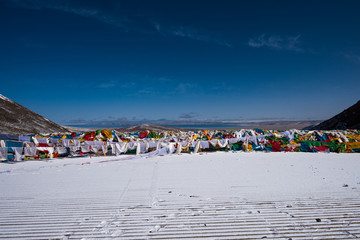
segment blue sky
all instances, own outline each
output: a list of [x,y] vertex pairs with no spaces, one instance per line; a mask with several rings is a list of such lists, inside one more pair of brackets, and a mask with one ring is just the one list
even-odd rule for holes
[[212,1],[101,1],[1,0],[0,5],[0,66],[1,94],[58,123],[97,121],[172,120],[216,121],[221,120],[302,120],[327,119],[360,100],[360,1]]

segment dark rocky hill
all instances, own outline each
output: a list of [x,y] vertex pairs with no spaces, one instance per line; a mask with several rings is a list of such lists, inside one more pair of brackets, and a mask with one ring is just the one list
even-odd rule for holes
[[15,134],[25,134],[44,133],[63,132],[67,132],[67,129],[53,122],[30,110],[11,100],[0,94],[0,133]]
[[319,130],[327,130],[342,129],[340,130],[349,129],[360,129],[360,101],[358,101],[358,102],[347,109],[328,120],[325,121],[314,127],[312,128]]

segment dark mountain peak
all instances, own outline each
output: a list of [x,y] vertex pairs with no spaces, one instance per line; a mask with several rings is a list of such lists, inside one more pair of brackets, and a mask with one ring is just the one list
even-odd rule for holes
[[27,134],[42,133],[61,132],[65,132],[68,130],[63,127],[53,122],[30,110],[0,94],[0,133],[17,134]]
[[314,129],[323,130],[327,130],[342,129],[340,130],[349,129],[360,129],[360,101],[358,101],[358,102],[347,109],[328,120],[325,121],[314,127]]

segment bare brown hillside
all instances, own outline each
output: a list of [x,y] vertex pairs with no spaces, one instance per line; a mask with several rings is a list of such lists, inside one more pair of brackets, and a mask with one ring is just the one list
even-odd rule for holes
[[68,130],[63,127],[30,110],[11,100],[0,94],[0,133],[15,134],[23,134],[46,133],[61,132],[65,132]]

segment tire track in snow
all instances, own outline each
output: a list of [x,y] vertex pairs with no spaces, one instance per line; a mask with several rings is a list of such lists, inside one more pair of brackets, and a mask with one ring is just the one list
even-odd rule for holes
[[[232,183],[233,177],[225,175],[228,168],[217,170],[222,164],[227,164],[231,159],[219,163],[214,161],[210,162],[203,158],[198,161],[183,163],[187,164],[178,175],[174,170],[170,175],[163,171],[168,171],[164,164],[174,164],[174,169],[178,166],[176,160],[164,161],[157,159],[144,159],[138,162],[118,163],[110,163],[83,168],[80,174],[72,166],[63,170],[86,177],[101,170],[110,176],[100,179],[107,188],[88,187],[78,195],[69,185],[83,179],[74,177],[71,181],[61,181],[65,186],[59,186],[59,191],[68,195],[57,194],[41,196],[28,195],[28,192],[15,192],[6,196],[0,196],[0,239],[197,239],[332,239],[355,239],[360,237],[360,200],[356,195],[357,189],[335,189],[331,198],[328,193],[314,197],[285,194],[269,198],[247,200],[246,193],[254,190],[242,185],[242,182]],[[197,175],[197,171],[206,164],[208,173],[201,178]],[[15,176],[3,176],[0,180],[15,180]],[[43,185],[44,190],[48,190],[58,185]],[[49,169],[39,173],[40,177],[47,173]],[[355,194],[348,194],[344,191],[354,191]],[[217,186],[205,185],[210,182]],[[60,178],[64,175],[52,176]],[[36,178],[28,178],[36,182]],[[90,171],[96,167],[96,171]],[[238,186],[235,190],[232,186]]]
[[[109,207],[107,203],[99,204],[95,207],[78,209],[76,204],[72,205],[67,204],[67,210],[60,209],[59,212],[53,212],[50,204],[44,203],[42,210],[36,208],[28,212],[28,217],[25,222],[23,215],[1,216],[0,221],[0,239],[80,239],[84,238],[97,239],[106,238],[115,239],[121,237],[121,239],[189,239],[198,238],[221,239],[257,239],[261,238],[278,239],[352,239],[360,237],[360,210],[354,203],[360,204],[359,199],[348,199],[349,203],[343,199],[315,199],[311,200],[295,199],[291,201],[286,201],[292,203],[291,207],[282,206],[278,203],[268,202],[233,202],[231,206],[226,202],[219,201],[215,199],[210,200],[196,199],[192,198],[191,202],[182,205],[178,201],[174,204],[170,201],[166,200],[151,208],[145,205],[135,207],[130,204],[121,204],[122,211],[118,212],[117,208]],[[71,214],[72,210],[83,213],[82,219],[69,219],[67,213]],[[162,227],[156,231],[145,232],[154,227],[154,224]],[[107,222],[104,226],[98,227],[102,220]],[[17,203],[8,203],[15,210]],[[331,205],[339,205],[338,209],[332,209]],[[167,195],[160,192],[159,195]],[[62,202],[56,202],[61,206]],[[91,231],[94,227],[97,231]]]
[[[116,221],[119,217],[121,213],[122,209],[121,208],[121,204],[125,195],[128,191],[130,185],[136,169],[136,165],[133,165],[132,169],[127,182],[125,186],[121,192],[117,201],[118,205],[116,212],[110,219],[104,219],[97,225],[91,230],[94,232],[99,232],[109,234],[111,233],[111,236],[120,236],[124,233],[123,232],[122,230],[115,230],[111,231],[109,230],[109,226],[114,225],[114,222],[116,222],[115,225],[116,227],[118,225]],[[117,167],[120,168],[120,166]]]

